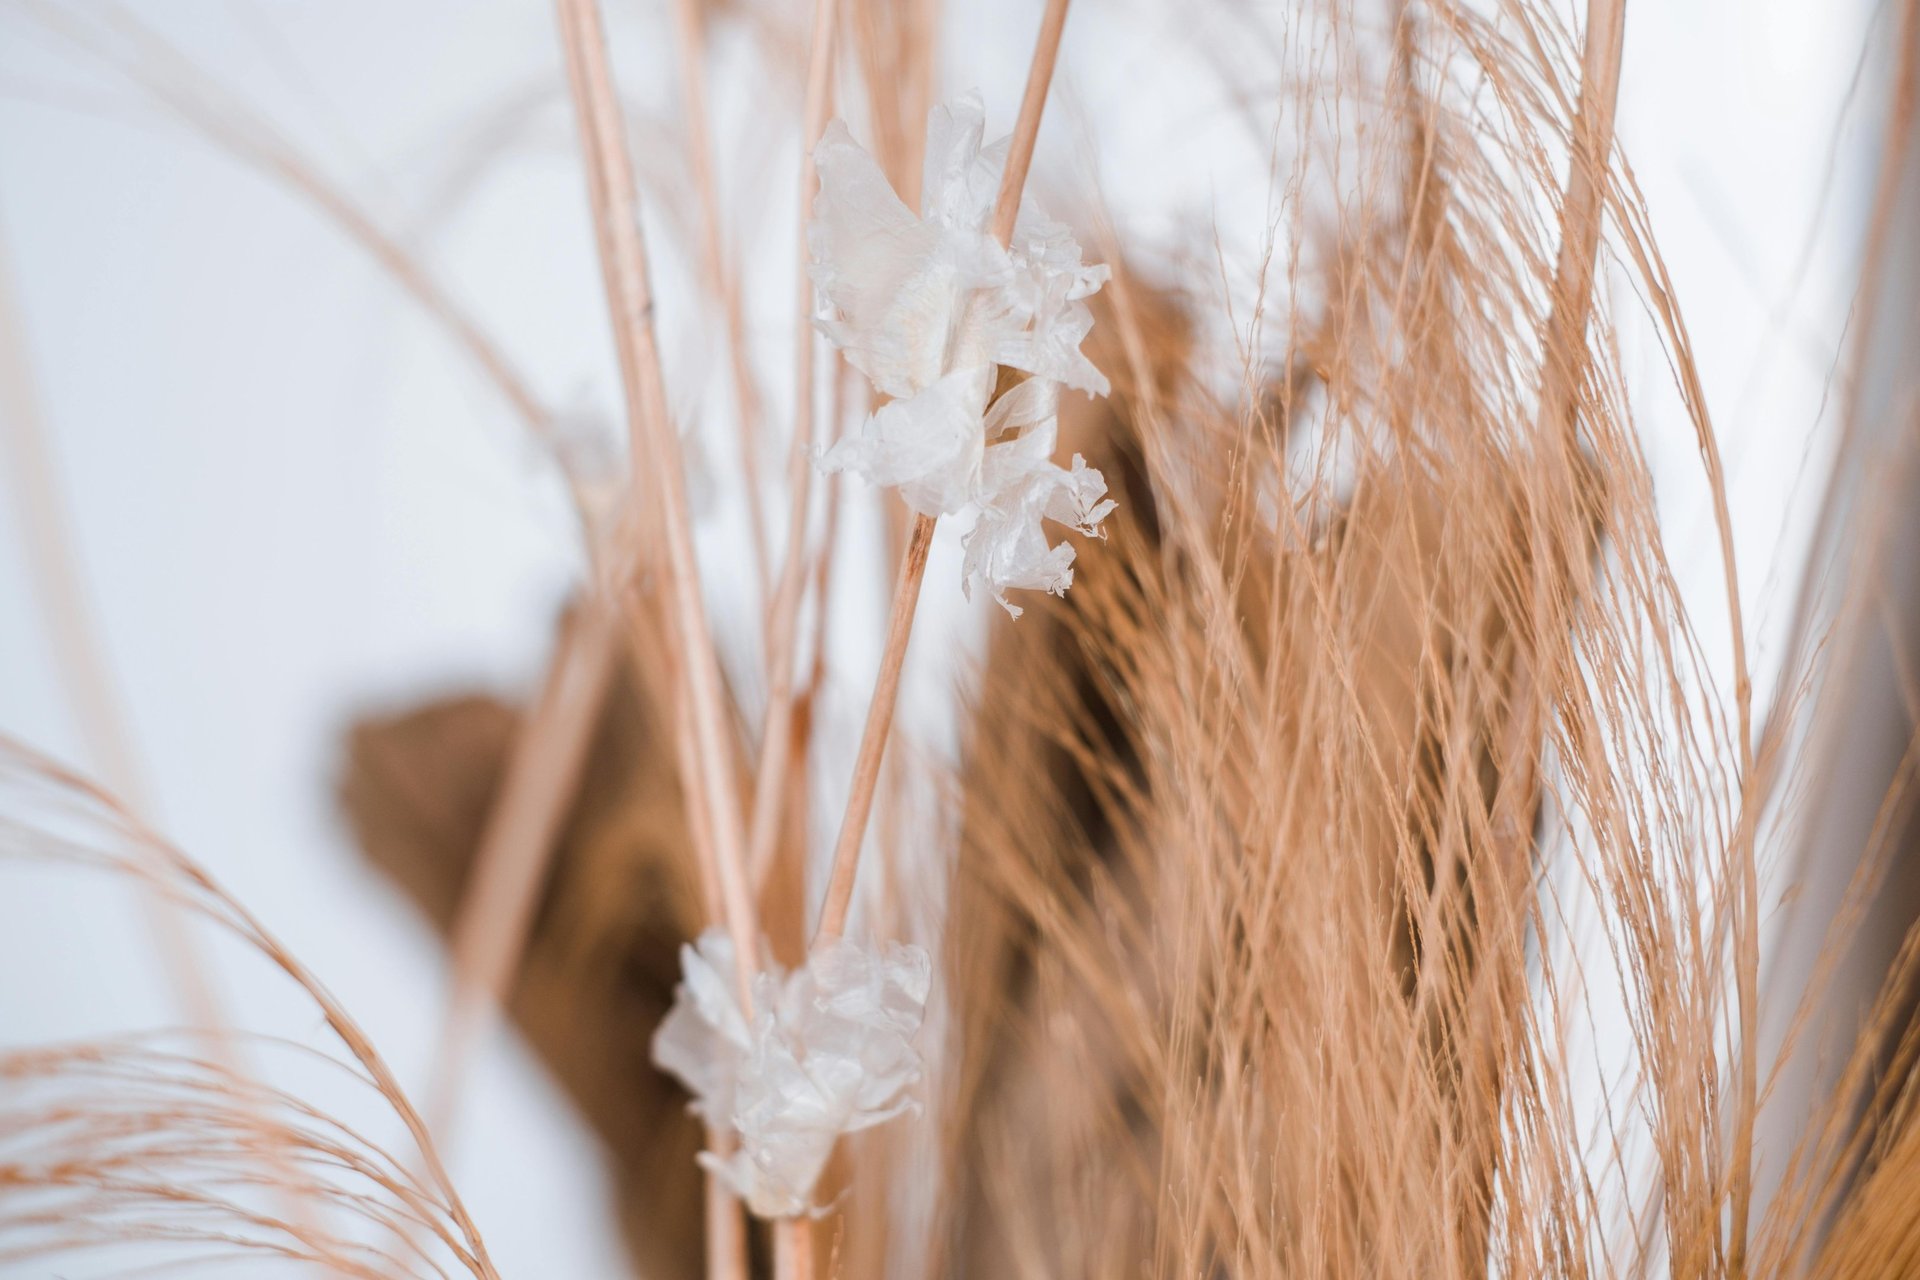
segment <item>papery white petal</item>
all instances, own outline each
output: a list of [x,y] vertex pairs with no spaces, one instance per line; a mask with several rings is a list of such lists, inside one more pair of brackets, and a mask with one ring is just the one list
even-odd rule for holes
[[1006,138],[983,149],[984,103],[976,90],[930,109],[922,181],[922,216],[945,227],[983,231],[997,196],[1008,148]]
[[1098,525],[1118,506],[1115,501],[1106,497],[1107,485],[1101,472],[1087,465],[1082,455],[1077,453],[1072,458],[1071,469],[1060,473],[1056,486],[1048,496],[1044,512],[1046,518],[1074,528],[1084,534],[1092,536],[1099,533]]
[[[812,1163],[812,1142],[811,1138],[803,1140],[809,1148],[797,1158],[783,1144],[780,1149],[753,1151],[736,1149],[724,1157],[705,1150],[696,1156],[697,1164],[713,1174],[756,1215],[769,1219],[819,1215],[820,1211],[812,1203],[812,1183],[797,1188],[789,1181],[787,1170]],[[812,1177],[816,1181],[825,1157],[821,1157],[821,1165],[814,1168]]]
[[[1073,548],[1049,544],[1040,522],[1050,518],[1090,533],[1113,507],[1100,476],[1077,458],[1070,472],[1050,462],[1055,436],[1053,398],[1061,384],[1092,394],[1107,394],[1110,384],[1079,349],[1093,323],[1085,301],[1108,280],[1106,267],[1086,264],[1069,229],[1023,199],[1011,244],[1003,250],[986,229],[1005,163],[1006,144],[983,146],[984,106],[973,93],[930,111],[919,219],[906,210],[874,162],[836,121],[815,150],[822,185],[809,235],[813,274],[830,311],[819,327],[892,401],[824,456],[825,469],[857,471],[875,484],[897,487],[910,508],[929,516],[947,515],[976,500],[982,512],[967,545],[965,586],[985,582],[1016,617],[1003,592],[1016,587],[1064,591],[1072,579]],[[986,413],[998,365],[1032,375]]]
[[1092,328],[1092,313],[1083,300],[1099,290],[1110,276],[1107,266],[1082,264],[1079,248],[1067,225],[1048,219],[1035,202],[1024,201],[1011,247],[1014,270],[1008,289],[1008,305],[1022,322],[996,350],[995,361],[1094,395],[1107,395],[1110,383],[1078,348]]
[[820,459],[824,471],[856,471],[878,486],[897,486],[908,505],[921,514],[936,516],[957,512],[971,499],[984,446],[980,420],[995,377],[991,366],[980,366],[947,375],[917,395],[889,402],[873,414],[857,432],[842,439]]
[[680,1080],[694,1096],[693,1109],[711,1123],[725,1124],[732,1112],[733,1086],[732,1064],[738,1051],[707,1023],[690,1003],[677,1001],[656,1029],[652,1044],[652,1058],[655,1064]]
[[940,229],[920,220],[899,200],[874,159],[851,138],[842,122],[831,123],[813,153],[821,184],[808,228],[811,277],[833,313],[818,326],[886,395],[909,395],[934,381],[941,372],[953,311],[963,282],[957,272],[939,265]]
[[[1030,378],[1017,383],[1005,391],[993,404],[985,419],[986,437],[990,443],[1005,435],[1015,435],[1023,442],[1020,448],[1000,451],[993,466],[1003,470],[1012,465],[1022,474],[1051,455],[1057,436],[1058,385],[1048,380]],[[1002,482],[992,475],[983,476],[983,487],[991,493]]]
[[970,598],[975,585],[985,585],[1009,615],[1018,619],[1025,611],[1007,599],[1006,592],[1013,589],[1043,590],[1062,596],[1072,584],[1075,549],[1067,542],[1050,546],[1039,521],[1044,497],[1035,502],[1031,485],[1006,507],[984,507],[965,543],[963,589]]
[[828,1063],[841,1064],[855,1088],[850,1129],[869,1127],[915,1106],[907,1091],[920,1074],[921,1062],[910,1042],[921,1021],[930,987],[931,960],[923,949],[889,942],[879,953],[842,940],[817,949],[809,962],[814,1035],[809,1041],[809,1069]]
[[695,946],[682,946],[683,981],[699,1015],[731,1042],[743,1047],[748,1043],[749,1032],[746,1017],[739,1004],[735,986],[736,957],[731,938],[724,930],[710,929],[702,934]]
[[676,1005],[655,1037],[655,1059],[696,1091],[696,1109],[712,1124],[735,1135],[737,1148],[725,1156],[706,1152],[699,1159],[761,1216],[776,1217],[811,1212],[814,1187],[840,1135],[877,1125],[916,1106],[909,1092],[922,1067],[911,1043],[923,1016],[930,980],[930,961],[922,949],[890,944],[878,951],[840,940],[819,949],[791,976],[769,967],[754,978],[752,1025],[741,1040],[719,1026],[740,1020],[737,1001],[711,999],[714,978],[721,994],[732,992],[733,971],[714,962],[732,955],[723,935],[711,930],[696,948],[682,950],[687,980],[676,993]]
[[1084,265],[1069,228],[1046,217],[1035,201],[1023,200],[1010,255],[989,236],[987,223],[1005,162],[1005,141],[983,149],[984,108],[975,93],[931,110],[923,179],[923,215],[917,219],[898,198],[871,156],[854,142],[841,121],[832,122],[814,151],[821,187],[808,228],[812,275],[831,311],[818,326],[884,394],[899,397],[922,391],[946,371],[990,360],[1096,394],[1106,394],[1108,383],[1078,349],[1093,323],[1084,302],[1108,278],[1105,267]]
[[707,930],[695,944],[681,947],[683,981],[676,991],[674,1004],[655,1032],[652,1045],[653,1062],[680,1079],[695,1096],[695,1109],[712,1124],[727,1124],[733,1109],[739,1058],[750,1045],[749,1028],[734,987],[734,948],[723,930]]
[[1065,301],[1081,301],[1097,292],[1110,278],[1110,269],[1103,264],[1083,264],[1080,249],[1069,227],[1048,217],[1036,201],[1029,198],[1023,201],[1009,249],[1017,263],[1029,271],[1059,277],[1065,286],[1061,295]]
[[1050,461],[1058,429],[1050,407],[1057,389],[1038,379],[1011,389],[994,407],[990,420],[1001,420],[1008,429],[1025,424],[1019,434],[988,448],[982,461],[980,515],[965,541],[963,588],[970,597],[974,586],[985,586],[1014,618],[1024,612],[1005,597],[1009,589],[1038,589],[1061,595],[1071,586],[1075,550],[1069,543],[1051,544],[1041,521],[1048,518],[1092,535],[1116,504],[1107,498],[1104,478],[1076,454],[1070,471]]

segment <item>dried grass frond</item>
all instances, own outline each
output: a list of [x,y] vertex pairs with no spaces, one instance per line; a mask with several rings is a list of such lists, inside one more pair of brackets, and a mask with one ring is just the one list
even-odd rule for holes
[[[465,1274],[497,1280],[485,1244],[442,1165],[424,1122],[365,1033],[313,974],[194,862],[151,831],[107,794],[19,743],[0,738],[0,855],[131,876],[236,940],[290,978],[346,1052],[318,1057],[349,1074],[406,1133],[414,1150],[393,1155],[340,1121],[293,1096],[234,1074],[200,1037],[140,1037],[56,1048],[13,1051],[1,1058],[0,1187],[10,1192],[0,1223],[0,1256],[15,1261],[65,1256],[80,1249],[132,1242],[189,1247],[214,1256],[265,1252],[321,1264],[354,1276]],[[264,1191],[313,1212],[284,1215]],[[332,1225],[344,1218],[363,1230],[357,1236]],[[409,1170],[416,1156],[426,1173]]]
[[[507,906],[526,934],[479,968],[613,1151],[635,1255],[651,1272],[860,1276],[1893,1276],[1918,1265],[1913,933],[1849,1039],[1795,1151],[1761,1151],[1754,1121],[1777,1078],[1760,1040],[1763,836],[1792,824],[1825,658],[1818,633],[1798,643],[1772,715],[1756,705],[1724,469],[1689,334],[1632,170],[1612,139],[1624,5],[1590,0],[1577,30],[1554,5],[1335,2],[1300,5],[1275,45],[1269,240],[1251,273],[1126,242],[1104,210],[1087,218],[1114,271],[1088,351],[1114,384],[1110,402],[1073,408],[1063,428],[1121,499],[1107,539],[1081,542],[1072,594],[991,631],[946,793],[959,834],[945,900],[899,914],[944,915],[929,1127],[859,1134],[824,1179],[825,1224],[784,1221],[743,1248],[737,1205],[703,1192],[690,1158],[706,1137],[646,1059],[651,1031],[672,1000],[677,946],[723,916],[744,956],[760,930],[789,963],[805,946],[807,766],[827,629],[800,679],[807,589],[826,610],[828,563],[807,512],[815,345],[801,315],[786,546],[754,548],[761,595],[777,583],[765,654],[772,709],[756,727],[729,693],[714,650],[658,351],[632,161],[594,0],[559,4],[633,438],[633,500],[590,534],[597,607],[624,610],[633,652],[590,717],[584,776],[554,784]],[[171,1039],[130,1039],[0,1059],[0,1259],[131,1239],[280,1253],[356,1275],[494,1273],[418,1116],[343,1009],[216,885],[98,792],[19,747],[1,765],[8,852],[140,874],[225,927],[291,976],[347,1046],[342,1062],[410,1132],[426,1175],[326,1116]],[[364,845],[451,935],[515,730],[510,709],[477,699],[359,728],[343,793]],[[792,15],[678,6],[689,106],[702,121],[701,40],[710,21],[753,24],[764,60],[807,86],[806,133],[838,90],[910,205],[940,56],[934,5],[819,4],[809,41]],[[1696,444],[1725,599],[1687,598],[1629,394],[1612,297],[1636,297],[1669,377],[1664,396]],[[827,937],[846,928],[870,805],[888,803],[884,751],[933,524],[896,524],[899,590],[822,918]],[[536,429],[544,414],[427,276],[241,115],[205,126],[322,203],[446,323]],[[746,449],[759,402],[700,123],[692,152],[704,299],[728,340]],[[1825,944],[1835,957],[1886,869],[1913,794],[1909,745]],[[1033,144],[1066,6],[1050,3],[999,209],[1003,244]],[[318,1213],[308,1226],[261,1207],[271,1151]],[[1823,963],[1797,1000],[1796,1035],[1833,974]],[[636,565],[665,579],[664,600],[632,582]],[[1756,1170],[1786,1164],[1769,1198]]]

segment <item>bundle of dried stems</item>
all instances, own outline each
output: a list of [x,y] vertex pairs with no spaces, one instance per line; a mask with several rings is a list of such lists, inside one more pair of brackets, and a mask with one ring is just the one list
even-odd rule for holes
[[[1533,2],[1306,5],[1277,118],[1296,143],[1251,318],[1143,266],[1162,246],[1126,244],[1089,197],[1091,244],[1112,270],[1086,350],[1114,387],[1107,401],[1062,408],[1065,443],[1096,463],[1118,505],[1102,540],[1082,539],[1072,591],[991,627],[957,768],[936,787],[959,835],[952,854],[920,859],[868,830],[909,774],[886,751],[922,591],[936,519],[891,505],[893,601],[851,777],[821,792],[815,727],[843,484],[814,485],[814,457],[859,399],[817,340],[805,216],[817,178],[802,162],[792,410],[783,468],[761,467],[769,421],[716,186],[705,57],[712,25],[738,22],[802,98],[795,128],[810,148],[840,101],[911,208],[939,53],[932,3],[813,0],[805,34],[752,6],[673,5],[691,192],[647,192],[694,210],[683,238],[726,346],[760,616],[756,671],[726,671],[716,644],[659,347],[643,198],[597,0],[557,0],[559,36],[626,403],[631,468],[622,482],[574,473],[591,574],[558,632],[547,682],[524,714],[479,697],[364,721],[350,738],[341,795],[363,845],[447,936],[458,982],[419,1109],[342,1007],[237,902],[109,795],[17,743],[0,750],[0,850],[130,875],[282,969],[341,1041],[338,1061],[407,1132],[402,1152],[262,1081],[259,1060],[301,1050],[210,1028],[0,1056],[0,1262],[138,1240],[188,1252],[279,1255],[354,1276],[496,1274],[432,1141],[455,1123],[463,1050],[495,1004],[506,1008],[610,1148],[632,1255],[647,1276],[1909,1275],[1920,1263],[1914,937],[1871,973],[1872,1008],[1817,1046],[1832,1063],[1790,1150],[1757,1151],[1756,1121],[1781,1062],[1761,1053],[1761,835],[1811,783],[1829,638],[1876,625],[1872,609],[1827,613],[1770,708],[1754,707],[1726,486],[1688,335],[1631,171],[1613,140],[1625,0],[1589,0],[1577,31]],[[921,1114],[840,1141],[807,1215],[760,1222],[693,1156],[740,1140],[720,1122],[706,1133],[647,1052],[681,975],[679,949],[710,925],[730,935],[746,1010],[756,967],[798,968],[823,941],[920,931],[936,950]],[[441,323],[538,439],[555,438],[555,417],[428,269],[280,137],[143,26],[54,10],[38,17],[321,210]],[[1713,496],[1734,680],[1723,690],[1677,587],[1600,279],[1607,262],[1646,306]],[[1069,7],[1047,0],[987,227],[1004,250],[1012,242]],[[1628,1060],[1594,1133],[1579,1077],[1595,988],[1607,983],[1626,1004]],[[1903,198],[1919,26],[1907,3],[1869,281]],[[1850,859],[1853,913],[1894,858],[1888,818]],[[815,862],[806,837],[822,793],[838,804],[838,841]],[[1874,800],[1904,814],[1906,765]],[[1837,911],[1824,955],[1844,952],[1850,910]],[[1826,998],[1819,965],[1794,1007]]]

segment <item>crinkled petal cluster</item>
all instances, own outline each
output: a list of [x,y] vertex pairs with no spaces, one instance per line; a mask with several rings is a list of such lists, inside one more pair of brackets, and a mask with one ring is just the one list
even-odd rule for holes
[[[812,278],[824,303],[818,327],[891,400],[822,458],[825,469],[855,471],[877,484],[897,488],[908,505],[925,516],[949,515],[976,503],[983,527],[969,539],[967,584],[985,584],[1003,604],[1009,588],[1034,587],[1062,591],[1071,580],[1072,546],[1050,544],[1040,522],[1078,511],[1075,526],[1091,533],[1113,504],[1100,501],[1105,483],[1077,457],[1071,472],[1051,463],[1058,387],[1105,395],[1109,384],[1079,349],[1093,322],[1086,300],[1109,278],[1106,266],[1084,264],[1070,230],[1023,199],[1010,245],[1003,248],[987,229],[1006,157],[1006,142],[983,146],[984,108],[975,94],[931,111],[919,216],[901,201],[872,157],[835,121],[814,151],[821,184],[809,230]],[[1006,412],[990,401],[1002,367],[1028,375],[1014,390],[1034,386],[1029,402]],[[1021,436],[995,443],[1010,430]]]
[[921,947],[890,943],[874,949],[840,939],[817,948],[803,967],[791,973],[764,967],[754,978],[752,1011],[739,1005],[733,944],[724,932],[711,929],[682,951],[683,979],[671,1010],[654,1036],[654,1062],[683,1081],[695,1097],[694,1109],[711,1127],[734,1136],[735,1148],[727,1154],[705,1153],[699,1158],[760,1216],[782,1217],[814,1212],[813,1190],[840,1134],[863,1130],[918,1107],[909,1090],[921,1073],[921,1060],[910,1043],[923,1018],[930,982],[930,959]]
[[970,597],[974,587],[986,587],[1014,618],[1023,612],[1004,595],[1007,589],[1034,589],[1062,596],[1071,584],[1074,549],[1070,544],[1049,545],[1040,521],[1044,518],[1091,535],[1116,504],[1106,497],[1105,479],[1076,453],[1068,470],[1051,462],[1057,435],[1056,384],[1032,379],[1013,387],[994,405],[987,422],[988,444],[983,460],[979,515],[965,542],[962,585]]

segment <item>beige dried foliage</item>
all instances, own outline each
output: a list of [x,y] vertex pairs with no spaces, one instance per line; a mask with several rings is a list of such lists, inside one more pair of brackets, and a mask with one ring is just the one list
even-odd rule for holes
[[[847,1142],[822,1191],[844,1194],[810,1246],[821,1274],[840,1276],[1901,1276],[1920,1264],[1920,1139],[1912,1094],[1917,949],[1909,941],[1853,1040],[1829,1046],[1844,1067],[1771,1201],[1753,1204],[1752,1116],[1770,1080],[1756,1053],[1758,829],[1793,790],[1791,737],[1819,708],[1787,705],[1759,731],[1742,650],[1723,689],[1672,572],[1679,548],[1660,524],[1606,297],[1641,298],[1713,498],[1731,634],[1744,636],[1723,476],[1686,329],[1630,169],[1610,140],[1618,40],[1581,41],[1544,4],[1363,6],[1323,2],[1299,26],[1329,42],[1276,48],[1275,230],[1254,313],[1212,297],[1202,254],[1157,271],[1094,210],[1096,252],[1116,267],[1090,349],[1115,394],[1068,417],[1062,443],[1102,468],[1121,504],[1105,541],[1081,541],[1073,591],[992,630],[951,791],[960,829],[936,989],[946,1017],[933,1059],[931,1163],[893,1130]],[[0,1258],[89,1242],[67,1233],[269,1249],[360,1275],[444,1274],[404,1251],[418,1244],[478,1276],[493,1272],[454,1191],[312,1110],[160,1043],[131,1040],[0,1060]],[[700,1273],[699,1130],[645,1051],[677,976],[674,948],[711,915],[676,736],[678,659],[653,601],[628,599],[637,649],[601,716],[507,1002],[520,1027],[609,1146],[635,1259],[650,1276]],[[364,848],[450,933],[515,728],[511,709],[468,699],[358,726],[342,791]],[[304,971],[187,862],[76,781],[16,749],[6,777],[53,821],[8,823],[6,851],[148,874],[225,922],[317,1000],[378,1096],[432,1147],[377,1055]],[[937,60],[934,6],[847,3],[839,81],[896,187],[911,197]],[[1598,1132],[1576,1098],[1596,988],[1624,992],[1626,1060]],[[303,1229],[254,1206],[251,1188],[289,1155],[329,1217],[366,1230]],[[783,957],[798,955],[806,900],[793,845],[756,901]],[[791,71],[808,56],[781,20],[709,5],[702,21],[756,23],[768,60]],[[463,333],[428,278],[395,259],[418,299]],[[790,755],[805,778],[813,704],[800,698]],[[467,345],[513,401],[515,380],[475,333]],[[1621,5],[1594,0],[1588,32],[1617,35]],[[784,816],[805,831],[805,785],[793,785]],[[1860,850],[1863,893],[1888,853]],[[733,765],[754,759],[736,713]],[[931,1221],[897,1210],[910,1183]],[[730,278],[706,241],[720,306]],[[386,240],[342,217],[377,257]]]

